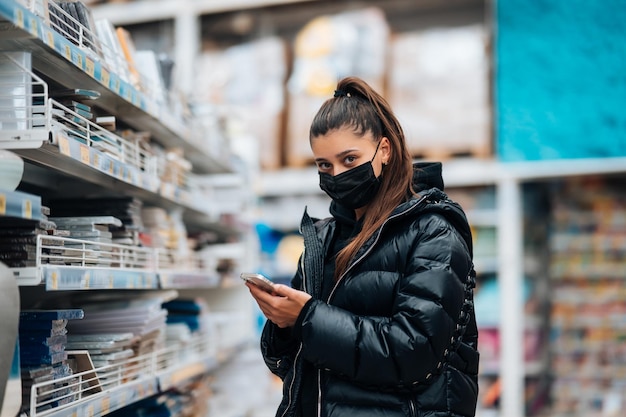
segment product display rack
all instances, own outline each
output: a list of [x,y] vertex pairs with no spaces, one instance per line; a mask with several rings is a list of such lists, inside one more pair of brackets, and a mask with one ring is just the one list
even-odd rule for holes
[[[525,259],[525,242],[523,192],[524,186],[531,183],[567,179],[571,177],[598,175],[602,176],[626,172],[626,159],[622,158],[590,159],[505,163],[490,160],[450,161],[444,163],[444,177],[447,188],[461,188],[483,186],[493,186],[495,191],[495,206],[492,210],[477,212],[468,211],[469,220],[479,226],[496,227],[498,255],[496,259],[477,259],[477,265],[484,261],[482,270],[487,273],[496,272],[501,294],[506,294],[506,302],[502,304],[500,325],[501,355],[498,364],[489,367],[487,374],[501,377],[500,404],[497,410],[481,410],[478,416],[493,416],[520,417],[527,415],[525,403],[526,377],[549,372],[543,361],[525,364],[523,347],[525,330],[546,323],[536,323],[543,318],[525,316],[523,300],[509,295],[523,293],[524,279],[528,271],[537,272],[537,265]],[[197,7],[176,9],[171,7],[155,10],[147,2],[140,1],[124,4],[107,4],[96,8],[99,17],[106,17],[119,24],[130,24],[174,19],[177,62],[186,62],[190,72],[200,44],[198,15],[205,14],[265,6],[269,3],[276,5],[281,2],[244,2],[243,6],[236,2],[225,5],[213,2],[197,2]],[[281,171],[263,173],[255,184],[255,190],[262,200],[271,201],[268,212],[269,223],[281,230],[297,227],[301,211],[292,216],[294,204],[280,208],[283,201],[295,202],[301,208],[320,198],[315,169],[287,169]],[[181,74],[182,81],[192,79]],[[215,7],[202,9],[210,3]],[[317,208],[327,203],[324,199]],[[142,11],[135,14],[132,10]]]
[[624,175],[574,178],[569,182],[557,182],[551,189],[554,209],[551,218],[552,229],[550,247],[553,254],[550,264],[551,285],[553,296],[550,318],[552,369],[554,381],[552,392],[555,416],[619,415],[623,410],[626,375],[624,364],[624,306],[626,302],[624,291],[624,280],[626,276],[626,228],[623,189]]
[[[87,52],[44,24],[43,20],[17,1],[0,2],[0,55],[10,52],[31,53],[33,71],[20,67],[29,87],[33,87],[32,104],[18,130],[0,130],[0,147],[11,150],[25,160],[24,173],[19,191],[0,191],[0,219],[42,220],[42,198],[34,193],[41,189],[46,198],[83,196],[100,197],[134,197],[147,205],[183,212],[182,220],[193,230],[208,231],[220,239],[230,241],[227,245],[239,263],[247,263],[245,241],[233,242],[233,238],[245,240],[239,225],[225,224],[219,219],[222,213],[234,214],[231,207],[219,208],[218,198],[208,203],[184,188],[166,182],[157,177],[159,166],[137,147],[112,133],[105,131],[48,96],[49,84],[93,90],[99,93],[96,105],[132,128],[150,132],[156,142],[164,146],[182,149],[194,167],[186,181],[217,174],[236,176],[228,160],[206,153],[201,142],[203,132],[191,132],[189,121],[175,118],[164,108],[156,107],[151,100]],[[67,292],[97,293],[105,299],[116,290],[131,295],[131,290],[152,293],[168,289],[174,298],[181,294],[187,297],[219,298],[226,303],[239,296],[235,292],[242,288],[225,285],[220,274],[199,255],[177,262],[177,254],[168,250],[92,241],[61,236],[41,235],[36,240],[34,266],[9,268],[22,296],[32,304],[33,300],[54,299],[52,295]],[[29,416],[102,416],[143,399],[174,389],[183,389],[187,382],[206,376],[234,354],[236,347],[249,340],[253,318],[247,303],[231,306],[231,311],[223,315],[217,310],[210,312],[211,330],[208,334],[199,334],[182,344],[168,345],[148,354],[133,357],[127,367],[135,373],[112,378],[107,367],[98,367],[50,382],[35,383],[31,388],[30,404],[22,404]],[[50,392],[58,392],[57,383],[72,387],[71,397],[57,397],[50,407]],[[74,122],[74,136],[68,135],[59,122],[60,117],[70,117],[63,122]],[[100,392],[94,393],[93,378],[104,377],[107,383],[100,381]],[[8,303],[2,310],[7,320],[15,314]],[[114,143],[117,156],[112,157],[106,143]],[[2,356],[11,358],[12,353],[2,344]],[[67,248],[58,252],[59,243]]]
[[206,153],[200,144],[200,132],[192,132],[184,120],[175,120],[169,110],[157,106],[140,91],[120,78],[114,70],[106,68],[100,61],[90,57],[86,52],[44,24],[41,18],[16,1],[5,1],[0,4],[0,15],[3,19],[4,29],[0,38],[3,51],[28,51],[33,53],[33,67],[42,74],[63,84],[81,85],[81,88],[100,91],[97,105],[123,119],[127,124],[140,131],[148,131],[165,146],[171,147],[175,146],[182,147],[199,173],[227,172],[231,169],[221,161]]
[[[184,385],[188,381],[214,370],[234,353],[233,346],[216,346],[214,338],[197,337],[191,341],[182,345],[170,346],[150,354],[134,358],[126,364],[124,373],[119,372],[120,365],[104,367],[77,373],[64,379],[81,388],[75,393],[79,398],[65,406],[61,406],[50,410],[36,411],[45,404],[46,400],[35,393],[39,391],[54,390],[53,383],[33,384],[29,416],[104,416],[116,410],[161,392]],[[94,389],[94,385],[99,389],[98,393],[91,393]],[[104,383],[99,380],[103,377],[108,377]]]

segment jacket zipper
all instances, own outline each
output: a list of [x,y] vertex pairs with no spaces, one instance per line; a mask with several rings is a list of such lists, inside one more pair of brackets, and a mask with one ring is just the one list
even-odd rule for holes
[[410,415],[413,417],[417,417],[416,406],[414,401],[411,397],[411,399],[409,399],[409,403]]
[[[285,417],[292,405],[293,397],[293,387],[295,382],[296,376],[294,370],[294,374],[290,383],[289,389],[288,392],[289,394],[287,406],[281,417]],[[294,367],[297,362],[297,361],[302,349],[302,345],[301,344],[296,355],[294,359],[293,365]]]
[[373,249],[377,243],[384,228],[389,221],[398,217],[402,216],[411,211],[415,209],[420,203],[426,199],[426,196],[422,196],[418,202],[414,205],[401,212],[386,219],[384,223],[380,227],[374,241],[361,256],[350,264],[346,270],[339,278],[335,284],[326,302],[329,303],[333,296],[338,286],[341,281],[351,269],[366,257]]
[[[281,417],[284,417],[288,412],[292,405],[293,397],[293,386],[296,379],[295,371],[288,390],[289,399],[286,407]],[[302,273],[302,280],[303,290],[306,291],[306,274],[304,268],[304,253],[306,249],[303,249],[303,251],[300,262]],[[293,367],[297,362],[299,358],[302,349],[302,342],[299,347],[298,351],[294,358]],[[318,400],[318,416],[320,408]],[[321,390],[320,392],[317,399],[321,396]]]
[[[338,285],[348,272],[366,256],[369,254],[378,241],[383,229],[388,222],[409,212],[416,208],[422,201],[426,199],[424,195],[416,204],[397,214],[386,219],[379,229],[375,240],[366,251],[366,252],[353,262],[339,278],[335,284],[326,302],[329,303],[333,296]],[[321,417],[321,398],[322,394],[321,385],[321,369],[318,369],[318,381],[317,416]],[[301,258],[301,266],[303,277],[303,288],[306,292],[306,276],[304,268],[304,249]],[[415,415],[415,406],[411,400],[410,405],[412,411],[412,415]],[[288,404],[287,411],[291,403],[291,385],[290,387],[290,401]],[[296,358],[299,356],[302,346],[301,345]],[[281,416],[284,417],[285,413]]]
[[321,383],[321,369],[318,369],[318,379],[317,383],[318,387],[317,406],[317,417],[321,417],[321,400],[322,396]]

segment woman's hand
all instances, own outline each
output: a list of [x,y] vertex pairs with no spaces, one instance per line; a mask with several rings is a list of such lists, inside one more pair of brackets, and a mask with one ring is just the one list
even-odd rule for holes
[[280,284],[274,284],[274,293],[270,294],[250,283],[245,284],[249,289],[252,296],[253,296],[266,318],[281,328],[292,327],[295,323],[303,307],[311,297],[308,293],[294,289],[288,286]]

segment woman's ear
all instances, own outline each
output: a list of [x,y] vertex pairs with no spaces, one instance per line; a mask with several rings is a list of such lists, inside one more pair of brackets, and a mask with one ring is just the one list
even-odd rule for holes
[[381,155],[381,161],[383,165],[387,165],[389,162],[391,154],[391,145],[389,139],[386,137],[382,137],[381,140],[379,147],[379,151]]

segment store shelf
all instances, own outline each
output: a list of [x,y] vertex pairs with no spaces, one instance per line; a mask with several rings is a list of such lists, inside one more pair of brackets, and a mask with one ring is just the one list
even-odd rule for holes
[[[443,162],[443,177],[446,188],[458,188],[498,184],[503,179],[508,178],[520,181],[525,181],[599,174],[613,174],[626,172],[626,158],[621,157],[613,158],[582,159],[570,160],[517,162],[505,163],[489,159],[454,159]],[[253,188],[260,197],[298,196],[323,193],[319,188],[317,170],[314,166],[306,168],[289,168],[275,171],[263,172],[253,184]]]
[[161,1],[140,0],[126,3],[105,4],[94,7],[94,14],[99,18],[105,18],[117,25],[123,25],[174,19],[182,13],[189,13],[198,15],[218,13],[266,7],[303,3],[314,3],[315,0],[209,0],[180,1],[175,2],[160,0]]
[[[195,259],[195,266],[191,262],[186,265],[172,252],[162,249],[139,247],[45,235],[38,235],[35,250],[36,258],[34,267],[10,268],[19,286],[35,286],[44,285],[47,291],[93,290],[108,289],[140,289],[215,288],[220,285],[220,277],[215,271],[201,268],[202,259]],[[203,262],[210,264],[210,259]]]
[[101,95],[97,100],[96,105],[116,116],[138,131],[150,131],[156,141],[167,147],[181,147],[199,173],[229,172],[230,168],[227,162],[217,160],[206,153],[200,139],[196,139],[184,120],[174,120],[170,109],[158,107],[151,99],[104,66],[100,60],[94,57],[45,25],[43,20],[15,1],[2,1],[0,5],[0,27],[2,31],[0,38],[0,47],[6,51],[27,51],[32,53],[34,69],[46,77],[53,79],[68,88],[81,88],[99,91]]
[[[164,288],[172,298],[202,300],[208,312],[199,322],[202,335],[190,324],[189,332],[165,330],[167,316],[177,314],[162,307],[157,315],[164,328],[131,346],[138,355],[119,363],[121,356],[94,359],[94,364],[116,363],[88,370],[73,357],[62,357],[56,345],[49,358],[39,358],[36,353],[31,364],[22,360],[22,371],[43,368],[45,362],[63,367],[66,377],[39,383],[44,379],[59,377],[58,373],[23,380],[14,392],[15,402],[28,416],[103,416],[152,396],[176,390],[183,393],[199,379],[211,373],[238,351],[235,346],[250,337],[254,316],[246,310],[249,305],[230,301],[246,292],[221,291],[220,258],[205,250],[194,252],[186,245],[197,235],[200,248],[213,242],[238,242],[242,239],[238,215],[242,214],[229,198],[223,206],[219,201],[233,183],[215,185],[206,180],[202,194],[192,178],[219,174],[234,175],[227,143],[221,138],[207,138],[206,123],[187,119],[183,103],[168,103],[173,96],[156,98],[143,78],[129,82],[121,65],[110,66],[93,42],[90,48],[83,40],[69,39],[57,22],[38,17],[21,0],[0,1],[0,42],[2,74],[0,148],[11,149],[24,160],[24,172],[17,192],[0,191],[0,215],[6,228],[4,242],[10,256],[9,280],[19,290],[18,305],[9,304],[12,316],[29,308],[58,309],[67,302],[133,300],[149,296]],[[75,239],[56,216],[68,206],[68,217],[81,210],[107,211],[110,200],[132,201],[132,220],[123,220],[125,230],[100,228],[94,240]],[[100,97],[71,106],[57,93],[64,88],[96,91]],[[139,220],[143,208],[158,210],[164,219],[143,229]],[[38,346],[30,338],[20,339],[20,353],[35,351]],[[117,128],[96,125],[96,116],[114,116]],[[166,250],[140,246],[151,243],[167,232]],[[18,239],[12,236],[17,217],[27,232]],[[208,299],[212,297],[229,304],[226,313]],[[80,198],[90,199],[91,207],[75,208]],[[93,36],[81,27],[75,30],[81,39]],[[102,335],[102,344],[114,343],[114,336]],[[112,243],[113,239],[134,243],[130,245]],[[221,193],[210,194],[212,187],[219,187]],[[13,79],[21,81],[17,92]],[[168,214],[176,224],[176,231],[169,221]],[[240,253],[234,264],[247,255]],[[50,7],[61,9],[55,2]]]
[[[319,180],[317,168],[313,167],[305,168],[289,168],[281,170],[264,172],[259,176],[253,184],[254,191],[261,197],[302,196],[322,193],[319,187]],[[505,167],[501,164],[493,160],[471,159],[456,159],[443,162],[443,177],[446,188],[450,188],[489,185],[496,183]]]
[[41,197],[18,191],[8,191],[0,189],[0,216],[20,218],[21,219],[26,219],[39,220],[41,217]]
[[[205,207],[196,207],[197,203],[192,201],[189,191],[181,189],[172,184],[162,183],[157,177],[149,175],[130,165],[124,164],[100,151],[62,135],[59,139],[59,146],[48,143],[37,149],[22,149],[13,151],[30,163],[25,165],[24,181],[49,189],[57,189],[60,194],[67,194],[72,190],[63,188],[60,184],[76,183],[76,179],[101,188],[110,194],[134,195],[147,205],[155,205],[169,210],[179,208],[184,209],[184,218],[193,224],[216,230],[220,235],[234,232],[220,224],[218,219]],[[91,186],[90,193],[94,191]]]
[[[121,408],[156,394],[181,385],[195,377],[209,373],[216,369],[221,363],[220,347],[206,335],[199,334],[189,342],[179,342],[145,355],[135,356],[122,363],[84,371],[70,376],[47,382],[34,384],[31,388],[29,413],[31,417],[48,416],[52,417],[79,416],[103,416]],[[60,392],[55,397],[52,408],[45,409],[50,402],[48,398],[50,392]],[[58,390],[61,385],[65,385],[65,390]]]

